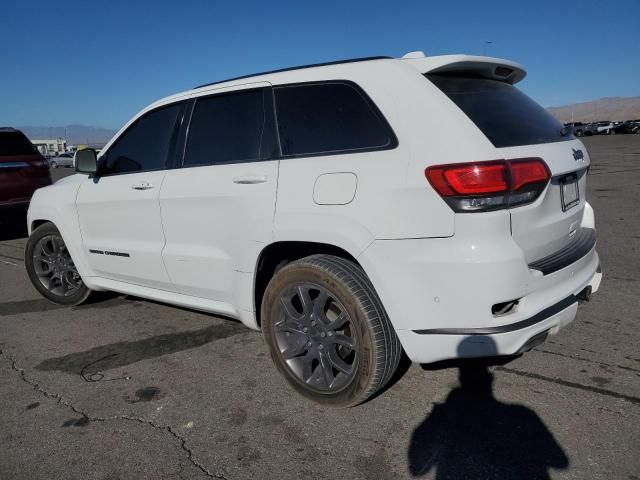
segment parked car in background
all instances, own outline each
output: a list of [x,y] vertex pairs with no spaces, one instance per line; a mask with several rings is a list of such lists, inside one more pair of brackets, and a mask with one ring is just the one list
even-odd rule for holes
[[16,207],[27,207],[33,193],[37,189],[51,184],[51,178],[47,161],[38,151],[21,131],[11,128],[5,127],[0,129],[0,210]]
[[580,122],[568,122],[570,123],[565,123],[564,126],[571,129],[573,133],[576,137],[580,137],[584,136],[587,128],[588,124],[587,124]]
[[614,123],[610,121],[599,121],[592,124],[592,130],[593,134],[613,134]]
[[49,163],[51,168],[66,167],[74,167],[74,154],[67,152],[68,153],[63,153],[49,159]]
[[612,130],[612,133],[621,134],[633,134],[640,133],[640,121],[635,121],[630,120],[622,122],[615,125]]

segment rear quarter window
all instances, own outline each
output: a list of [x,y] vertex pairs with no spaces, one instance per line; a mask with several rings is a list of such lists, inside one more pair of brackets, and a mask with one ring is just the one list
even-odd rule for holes
[[291,85],[274,88],[278,127],[283,156],[294,156],[332,154],[377,150],[393,148],[397,145],[397,141],[387,122],[371,100],[357,86],[345,81]]
[[426,78],[434,84],[466,114],[491,142],[497,148],[556,142],[574,139],[573,135],[545,109],[512,85],[496,80],[473,77],[447,75],[427,74]]

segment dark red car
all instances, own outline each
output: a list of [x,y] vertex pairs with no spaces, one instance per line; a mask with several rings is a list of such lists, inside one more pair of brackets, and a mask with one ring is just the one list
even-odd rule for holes
[[48,163],[23,133],[15,128],[0,128],[0,213],[14,207],[27,207],[33,193],[36,189],[52,184]]

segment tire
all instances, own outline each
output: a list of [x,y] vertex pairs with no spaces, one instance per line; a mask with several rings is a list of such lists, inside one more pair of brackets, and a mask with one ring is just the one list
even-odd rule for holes
[[401,345],[378,296],[366,274],[358,265],[339,257],[328,255],[312,255],[286,265],[276,273],[267,286],[261,307],[262,328],[275,365],[294,389],[309,399],[326,405],[344,407],[354,406],[365,401],[385,386],[395,373],[402,355]]
[[583,135],[583,131],[581,130],[577,130],[575,133],[576,137],[582,137]]
[[58,166],[57,162],[53,161],[50,164],[51,168],[55,168],[54,169],[58,167]]
[[77,271],[59,231],[52,223],[45,223],[34,230],[29,237],[25,251],[25,264],[28,275],[34,287],[47,299],[57,304],[70,306],[82,304],[88,297],[91,292],[85,285]]

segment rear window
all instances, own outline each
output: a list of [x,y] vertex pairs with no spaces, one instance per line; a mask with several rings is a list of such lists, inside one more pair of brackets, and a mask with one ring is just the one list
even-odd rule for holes
[[429,74],[425,76],[432,82],[456,104],[475,124],[492,143],[496,148],[548,143],[574,139],[573,135],[545,109],[512,85],[500,81],[473,77]]
[[275,95],[278,126],[283,156],[343,153],[394,148],[397,142],[390,128],[378,110],[360,89],[351,83],[341,82],[329,82],[325,83],[293,85],[275,88]]
[[36,153],[36,149],[26,137],[20,132],[0,132],[0,156],[32,155]]
[[189,128],[189,134],[184,161],[184,165],[211,165],[236,162],[247,162],[261,159],[261,143],[265,120],[262,90],[252,90],[214,96],[197,100]]

